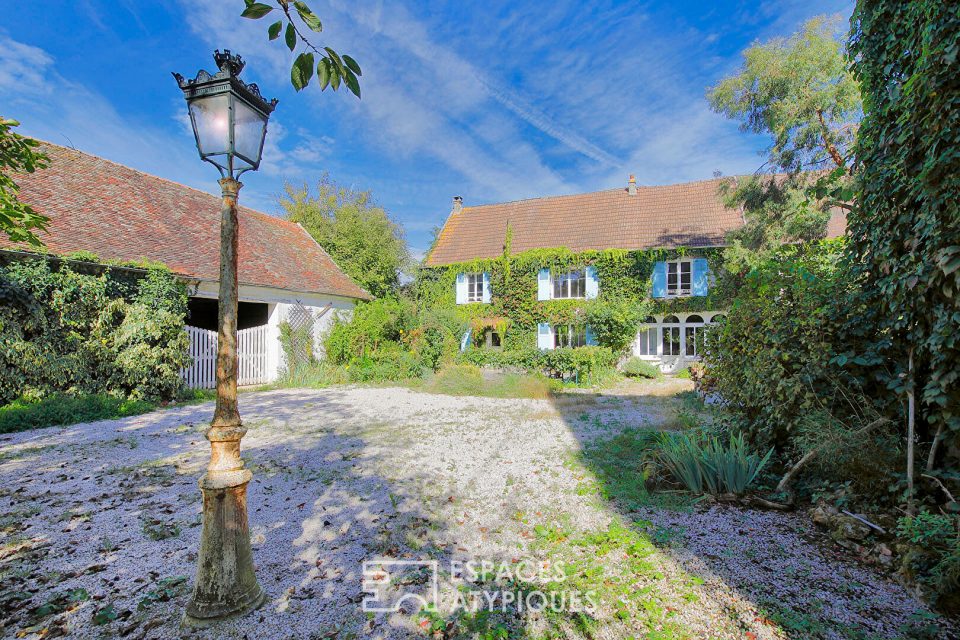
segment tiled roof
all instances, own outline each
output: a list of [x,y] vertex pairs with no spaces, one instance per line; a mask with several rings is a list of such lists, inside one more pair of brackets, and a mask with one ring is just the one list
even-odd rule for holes
[[[572,195],[540,198],[496,204],[467,207],[450,215],[426,264],[436,266],[502,255],[508,223],[512,230],[511,252],[516,254],[530,249],[567,247],[575,252],[616,248],[632,250],[638,249],[718,246],[723,244],[727,232],[742,226],[743,218],[739,210],[724,207],[718,195],[718,188],[723,178],[665,186],[638,186],[635,195],[630,195],[626,188]],[[842,234],[846,222],[841,215],[839,220],[831,220],[830,231],[832,235]]]
[[[51,159],[49,168],[16,177],[21,200],[51,219],[49,230],[39,235],[51,252],[61,255],[77,251],[89,251],[104,259],[137,260],[144,258],[166,264],[172,271],[189,278],[215,281],[219,279],[219,233],[220,201],[218,197],[75,150],[44,142],[41,148]],[[329,255],[297,224],[241,206],[239,210],[239,283],[301,292],[329,294],[367,300],[370,296],[339,269]],[[4,239],[0,240],[0,248],[29,249],[12,245]]]

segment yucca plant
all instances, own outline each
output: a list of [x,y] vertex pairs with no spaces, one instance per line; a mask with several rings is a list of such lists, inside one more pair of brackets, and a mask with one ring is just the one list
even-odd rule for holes
[[674,434],[664,434],[661,439],[659,460],[690,492],[717,495],[722,493],[743,494],[772,456],[773,448],[762,456],[749,450],[742,434],[731,435],[728,445],[723,444],[719,438],[700,432]]

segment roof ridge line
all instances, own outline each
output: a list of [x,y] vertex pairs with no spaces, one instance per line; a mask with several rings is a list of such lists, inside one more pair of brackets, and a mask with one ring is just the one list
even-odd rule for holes
[[[598,194],[620,192],[618,191],[626,192],[626,188],[621,188],[614,188],[566,194],[548,195],[497,202],[466,206],[462,210],[493,206],[498,206],[526,202],[584,196]],[[741,177],[738,175],[732,175],[730,176],[722,176],[679,182],[665,184],[647,185],[637,185],[638,193],[642,190],[656,189],[690,185],[713,182],[717,182],[726,179]]]

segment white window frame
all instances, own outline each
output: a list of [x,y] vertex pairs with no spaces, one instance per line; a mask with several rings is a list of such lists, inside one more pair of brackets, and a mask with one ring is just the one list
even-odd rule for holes
[[[586,299],[586,269],[575,269],[563,274],[553,276],[551,283],[551,291],[552,299]],[[580,283],[580,295],[571,295],[571,290],[574,282]],[[557,285],[560,285],[560,295],[558,295],[558,290]]]
[[[684,328],[684,344],[683,355],[687,358],[696,358],[700,356],[697,347],[697,335],[705,330],[706,323],[703,320],[703,314],[691,314],[682,320]],[[695,316],[700,318],[700,322],[690,322],[689,319]]]
[[[683,329],[683,320],[679,318],[677,323],[669,323],[665,322],[666,316],[660,321],[661,333],[661,337],[660,341],[661,347],[661,355],[665,357],[681,357],[685,354],[682,343]],[[668,350],[668,344],[674,347]],[[669,342],[668,335],[670,336]]]
[[465,273],[466,287],[466,294],[465,303],[478,303],[483,301],[483,282],[484,280],[482,271],[477,273]]
[[554,348],[577,348],[586,346],[586,326],[574,324],[554,325]]
[[[679,259],[675,260],[666,261],[666,282],[665,297],[669,298],[688,297],[692,295],[693,273],[693,259]],[[685,266],[687,269],[687,288],[682,288],[683,270]],[[675,267],[675,279],[671,288],[671,267]]]
[[637,356],[645,358],[659,358],[659,343],[660,339],[659,332],[659,323],[655,318],[651,317],[652,322],[647,321],[640,325],[637,338]]

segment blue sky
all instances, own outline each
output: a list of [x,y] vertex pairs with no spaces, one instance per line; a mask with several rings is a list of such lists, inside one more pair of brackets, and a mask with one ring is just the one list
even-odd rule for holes
[[363,99],[310,87],[297,95],[289,84],[290,53],[265,37],[267,22],[241,19],[242,0],[194,0],[156,3],[131,0],[79,0],[48,5],[18,2],[5,8],[0,26],[0,114],[21,120],[22,132],[97,155],[216,194],[216,170],[198,160],[185,117],[185,105],[170,71],[192,77],[200,67],[213,69],[212,49],[228,47],[246,58],[245,80],[258,82],[265,95],[279,97],[260,173],[245,175],[241,202],[274,214],[284,182],[313,184],[324,170],[341,183],[370,190],[403,226],[415,254],[428,246],[432,228],[446,220],[452,195],[462,195],[467,205],[624,186],[630,172],[643,184],[664,184],[753,171],[760,165],[765,140],[739,132],[736,124],[708,111],[704,90],[740,65],[740,52],[752,42],[792,33],[807,18],[822,13],[850,16],[853,2],[836,0],[793,0],[750,2],[609,2],[488,0],[484,2],[383,2],[311,0],[326,29],[316,40],[355,57],[363,68]]

